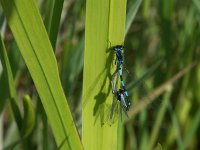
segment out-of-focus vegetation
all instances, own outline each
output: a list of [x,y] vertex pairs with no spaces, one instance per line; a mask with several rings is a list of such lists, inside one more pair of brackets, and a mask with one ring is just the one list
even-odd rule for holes
[[[127,5],[126,37],[124,42],[125,50],[125,65],[129,73],[124,72],[125,80],[132,102],[132,106],[130,110],[129,115],[120,131],[119,143],[122,141],[121,149],[162,149],[198,149],[200,146],[199,140],[200,136],[200,96],[199,92],[200,88],[200,69],[198,63],[200,52],[200,2],[197,0],[164,0],[160,1],[140,0],[134,1],[128,0]],[[86,2],[82,0],[72,0],[64,1],[62,15],[56,14],[61,18],[57,40],[57,44],[55,44],[55,38],[49,32],[51,27],[48,24],[53,3],[42,0],[36,0],[37,4],[49,34],[55,53],[58,63],[61,82],[78,130],[81,136],[82,121],[81,116],[82,88],[83,74],[83,63],[85,27],[85,18]],[[32,121],[31,129],[24,133],[26,140],[25,147],[28,143],[30,149],[56,149],[55,139],[49,127],[46,115],[30,75],[18,49],[16,42],[5,20],[2,9],[1,8],[0,17],[1,32],[6,48],[14,80],[14,85],[10,82],[9,86],[16,90],[17,102],[21,112],[27,112],[24,105],[31,105],[31,113],[34,113],[35,121]],[[12,104],[8,99],[10,93],[2,93],[3,89],[5,90],[5,83],[2,65],[0,67],[0,149],[21,149],[23,139],[20,139],[21,133],[18,127],[20,123],[15,121],[17,115],[12,112],[18,112]],[[33,106],[29,103],[30,99],[23,104],[23,98],[27,93],[32,99]]]

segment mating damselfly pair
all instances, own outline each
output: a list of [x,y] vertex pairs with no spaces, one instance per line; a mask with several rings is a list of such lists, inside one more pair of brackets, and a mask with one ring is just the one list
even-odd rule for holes
[[[115,53],[116,60],[115,61],[116,69],[112,76],[111,80],[112,92],[114,94],[114,98],[112,104],[111,112],[110,113],[110,117],[108,118],[112,119],[113,117],[114,112],[116,103],[116,101],[119,101],[121,107],[126,115],[127,115],[127,111],[129,110],[131,103],[128,93],[125,86],[122,74],[122,71],[124,63],[124,59],[123,55],[124,46],[122,45],[118,45],[110,47],[110,50],[113,50]],[[119,90],[118,87],[118,77],[120,78],[120,82],[121,82]]]

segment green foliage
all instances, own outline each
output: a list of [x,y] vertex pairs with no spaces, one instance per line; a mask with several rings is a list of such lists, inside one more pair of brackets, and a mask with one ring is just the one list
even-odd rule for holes
[[48,7],[47,8],[45,21],[44,21],[46,24],[47,31],[49,35],[49,38],[51,42],[53,48],[55,49],[56,45],[58,30],[59,30],[59,26],[61,15],[63,4],[64,0],[51,0],[46,3],[48,3]]
[[13,77],[10,65],[6,51],[4,44],[1,37],[0,38],[0,57],[3,68],[4,69],[2,75],[0,82],[0,100],[1,104],[0,113],[2,110],[4,106],[5,108],[5,103],[6,99],[10,99],[10,103],[13,111],[14,117],[15,119],[19,130],[21,130],[21,124],[22,120],[17,101],[16,92],[15,88],[14,83]]
[[50,43],[38,11],[35,5],[34,1],[23,1],[23,3],[20,1],[1,1],[2,6],[7,19],[13,34],[23,57],[32,77],[38,92],[43,104],[55,136],[56,141],[59,148],[66,149],[72,148],[79,149],[81,148],[81,144],[68,106],[63,92],[61,86],[59,79],[56,60]]
[[[107,123],[108,119],[109,111],[112,101],[112,93],[110,87],[111,72],[114,72],[114,68],[112,64],[112,60],[114,55],[109,52],[109,47],[118,44],[122,44],[124,40],[126,2],[121,0],[111,0],[110,2],[106,0],[95,2],[93,0],[89,0],[86,4],[86,22],[85,41],[84,62],[83,85],[83,101],[82,128],[83,144],[85,149],[117,149],[117,130],[118,122],[116,122],[110,127]],[[120,20],[116,19],[120,16]],[[117,8],[119,11],[115,12]],[[110,41],[111,45],[108,45]]]
[[27,95],[23,98],[24,114],[22,129],[22,137],[24,138],[28,137],[33,130],[35,123],[35,114],[34,110],[33,105],[29,96]]
[[[86,0],[67,1],[61,0],[36,0],[37,6],[33,0],[0,0],[2,8],[0,12],[0,24],[2,35],[0,50],[0,110],[1,114],[0,125],[3,129],[0,133],[0,139],[4,149],[47,149],[61,148],[66,149],[82,149],[82,144],[85,149],[135,149],[139,150],[148,149],[198,149],[199,130],[200,124],[200,96],[199,92],[200,86],[200,71],[198,61],[199,56],[200,26],[199,22],[200,2],[196,0],[189,1],[157,0],[153,1],[145,0],[128,1],[118,0]],[[129,117],[115,115],[114,122],[110,127],[108,116],[113,98],[111,90],[110,79],[115,69],[114,59],[114,53],[108,50],[111,45],[124,44],[125,48],[124,53],[125,63],[123,76],[132,104],[129,113]],[[82,139],[81,143],[74,124],[76,125]],[[130,73],[125,73],[126,68]],[[24,95],[30,96],[23,99]],[[67,98],[68,106],[64,94]],[[8,22],[8,27],[5,20]]]

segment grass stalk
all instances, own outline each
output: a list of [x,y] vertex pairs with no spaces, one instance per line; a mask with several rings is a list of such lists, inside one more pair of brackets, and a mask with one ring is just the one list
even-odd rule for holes
[[86,4],[86,21],[85,44],[84,60],[83,99],[83,108],[82,119],[83,124],[82,128],[83,144],[85,149],[97,150],[100,149],[117,149],[117,128],[118,124],[117,120],[111,127],[107,124],[102,125],[104,122],[109,111],[108,110],[111,104],[113,97],[110,84],[111,78],[111,74],[114,70],[115,66],[113,64],[112,66],[114,53],[110,52],[108,49],[109,42],[111,42],[111,45],[123,44],[124,40],[125,23],[126,11],[126,1],[120,0],[109,0],[111,1],[104,0],[98,1],[88,0]]
[[1,99],[0,97],[1,103],[6,100],[8,98],[10,99],[10,103],[12,108],[13,113],[18,129],[21,130],[22,120],[21,114],[19,108],[17,100],[17,97],[15,88],[14,81],[10,64],[7,54],[5,46],[1,37],[0,35],[0,57],[3,68],[3,73],[1,79],[0,91]]

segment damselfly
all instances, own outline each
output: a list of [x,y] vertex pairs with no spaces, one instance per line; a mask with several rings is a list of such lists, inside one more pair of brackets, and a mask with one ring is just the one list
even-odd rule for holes
[[119,116],[122,120],[122,108],[123,110],[125,115],[128,116],[127,113],[128,108],[129,108],[125,99],[125,90],[121,88],[118,91],[116,90],[118,86],[118,75],[116,79],[116,84],[114,85],[113,92],[114,95],[113,100],[111,107],[111,109],[108,108],[109,113],[104,113],[107,114],[107,117],[103,115],[102,119],[103,125],[106,121],[109,125],[111,125],[117,120],[118,120]]
[[[123,52],[124,46],[122,45],[117,45],[110,48],[110,49],[115,51],[116,57],[115,63],[116,67],[116,69],[112,76],[111,83],[112,88],[112,92],[117,100],[119,100],[122,107],[125,113],[129,110],[131,104],[128,93],[125,87],[124,81],[122,75],[122,68],[124,63]],[[120,78],[121,83],[121,87],[118,91],[117,88],[116,84],[114,84],[116,76],[119,76]],[[117,83],[117,78],[116,81]]]

